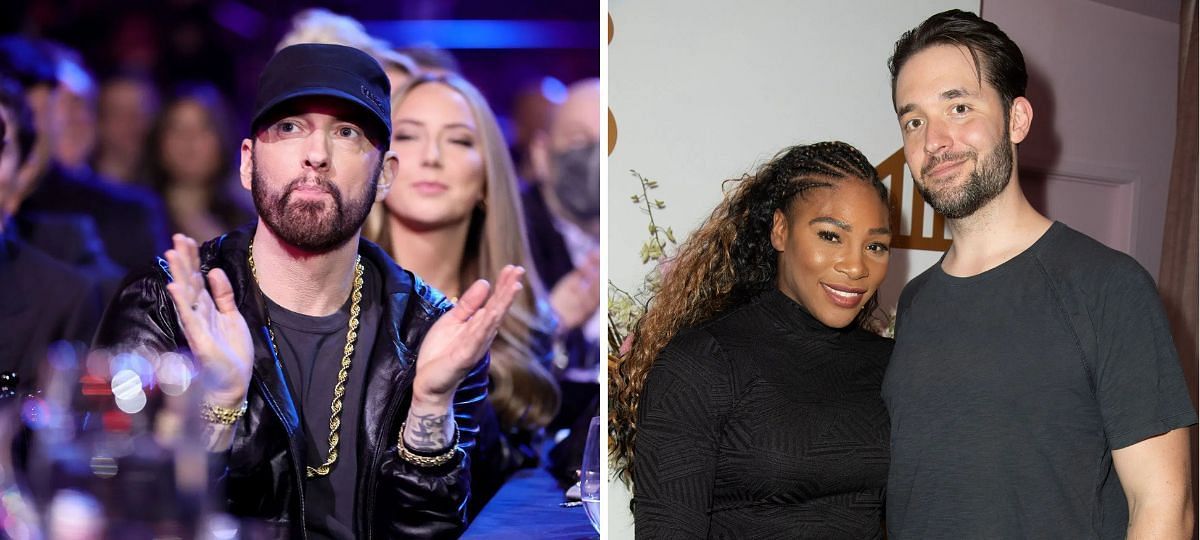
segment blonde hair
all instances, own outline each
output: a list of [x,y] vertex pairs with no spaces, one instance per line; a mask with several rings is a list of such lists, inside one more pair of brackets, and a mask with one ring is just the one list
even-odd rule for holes
[[[560,398],[557,382],[541,362],[551,354],[550,344],[555,324],[530,255],[513,163],[495,117],[482,94],[470,83],[458,76],[426,74],[413,80],[392,95],[392,111],[396,111],[409,93],[417,87],[428,84],[442,84],[461,94],[469,104],[479,131],[479,146],[484,161],[485,183],[484,204],[473,211],[459,274],[460,283],[468,284],[479,278],[496,280],[505,264],[518,264],[526,269],[526,285],[501,323],[499,333],[491,348],[491,365],[489,373],[492,385],[489,397],[503,428],[538,429],[548,424],[557,412]],[[394,257],[388,225],[389,213],[385,204],[378,203],[364,224],[363,237],[380,245]]]
[[385,68],[389,67],[399,69],[410,75],[416,75],[421,72],[418,66],[409,56],[395,51],[387,41],[369,35],[362,24],[352,17],[335,14],[324,8],[311,8],[300,11],[293,17],[291,30],[283,36],[277,46],[276,51],[292,45],[304,43],[318,43],[344,45],[357,48],[371,55]]

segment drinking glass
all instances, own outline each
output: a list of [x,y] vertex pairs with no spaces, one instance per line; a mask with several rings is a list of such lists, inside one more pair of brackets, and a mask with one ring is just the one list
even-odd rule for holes
[[600,417],[594,417],[590,423],[581,466],[580,479],[581,501],[595,531],[600,532],[600,488],[602,481],[600,462],[601,457],[600,430]]
[[177,353],[158,354],[145,351],[132,351],[115,354],[97,350],[85,356],[64,348],[53,349],[43,366],[42,393],[25,399],[20,415],[29,432],[29,454],[25,482],[48,538],[201,538],[200,525],[209,512],[207,453],[203,439],[204,422],[199,415],[199,385],[191,385],[196,371],[190,358]]

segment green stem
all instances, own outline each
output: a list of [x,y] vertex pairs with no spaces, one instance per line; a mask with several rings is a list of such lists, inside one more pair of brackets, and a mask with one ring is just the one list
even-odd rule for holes
[[666,245],[659,236],[659,229],[655,222],[652,207],[651,200],[648,195],[647,179],[634,170],[629,171],[639,179],[643,193],[643,201],[646,207],[646,213],[649,217],[650,224],[652,228],[652,239],[657,245],[660,251],[665,251]]
[[610,280],[608,283],[609,288],[614,291],[626,297],[630,302],[638,303],[633,294],[630,293],[617,286]]

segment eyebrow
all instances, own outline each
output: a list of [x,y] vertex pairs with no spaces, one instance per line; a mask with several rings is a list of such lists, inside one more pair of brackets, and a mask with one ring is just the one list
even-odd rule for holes
[[[966,97],[971,97],[975,95],[965,88],[955,88],[942,92],[939,96],[940,100],[945,101]],[[897,111],[897,117],[901,117],[917,108],[915,103],[908,103],[901,107]]]
[[809,223],[811,225],[822,223],[830,224],[849,232],[852,230],[852,226],[845,222],[832,217],[824,216],[812,219]]
[[[824,223],[833,225],[847,232],[851,232],[853,228],[850,224],[832,217],[824,216],[812,219],[808,224],[813,225],[820,223]],[[889,227],[881,227],[879,228],[873,228],[868,230],[869,235],[892,235]]]

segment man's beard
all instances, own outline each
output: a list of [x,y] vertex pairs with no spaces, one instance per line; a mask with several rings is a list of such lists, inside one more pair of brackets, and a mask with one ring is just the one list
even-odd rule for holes
[[[339,188],[326,177],[305,178],[299,177],[292,180],[279,190],[271,189],[258,170],[256,161],[252,155],[252,194],[259,217],[276,236],[286,243],[303,251],[319,254],[326,253],[342,246],[358,233],[372,207],[382,160],[360,196],[344,200]],[[306,200],[293,200],[292,195],[297,187],[306,183],[316,185],[331,195],[330,199]]]
[[[978,159],[978,154],[974,151],[946,154],[938,158],[933,158],[926,164],[921,173],[922,180],[914,183],[924,199],[938,212],[951,219],[965,218],[973,214],[1001,193],[1009,183],[1013,165],[1012,149],[1009,143],[1008,129],[1006,127],[1004,136],[981,163]],[[971,172],[964,186],[944,186],[936,192],[931,189],[927,176],[928,171],[947,161],[958,161],[972,158],[976,163],[976,168]]]

